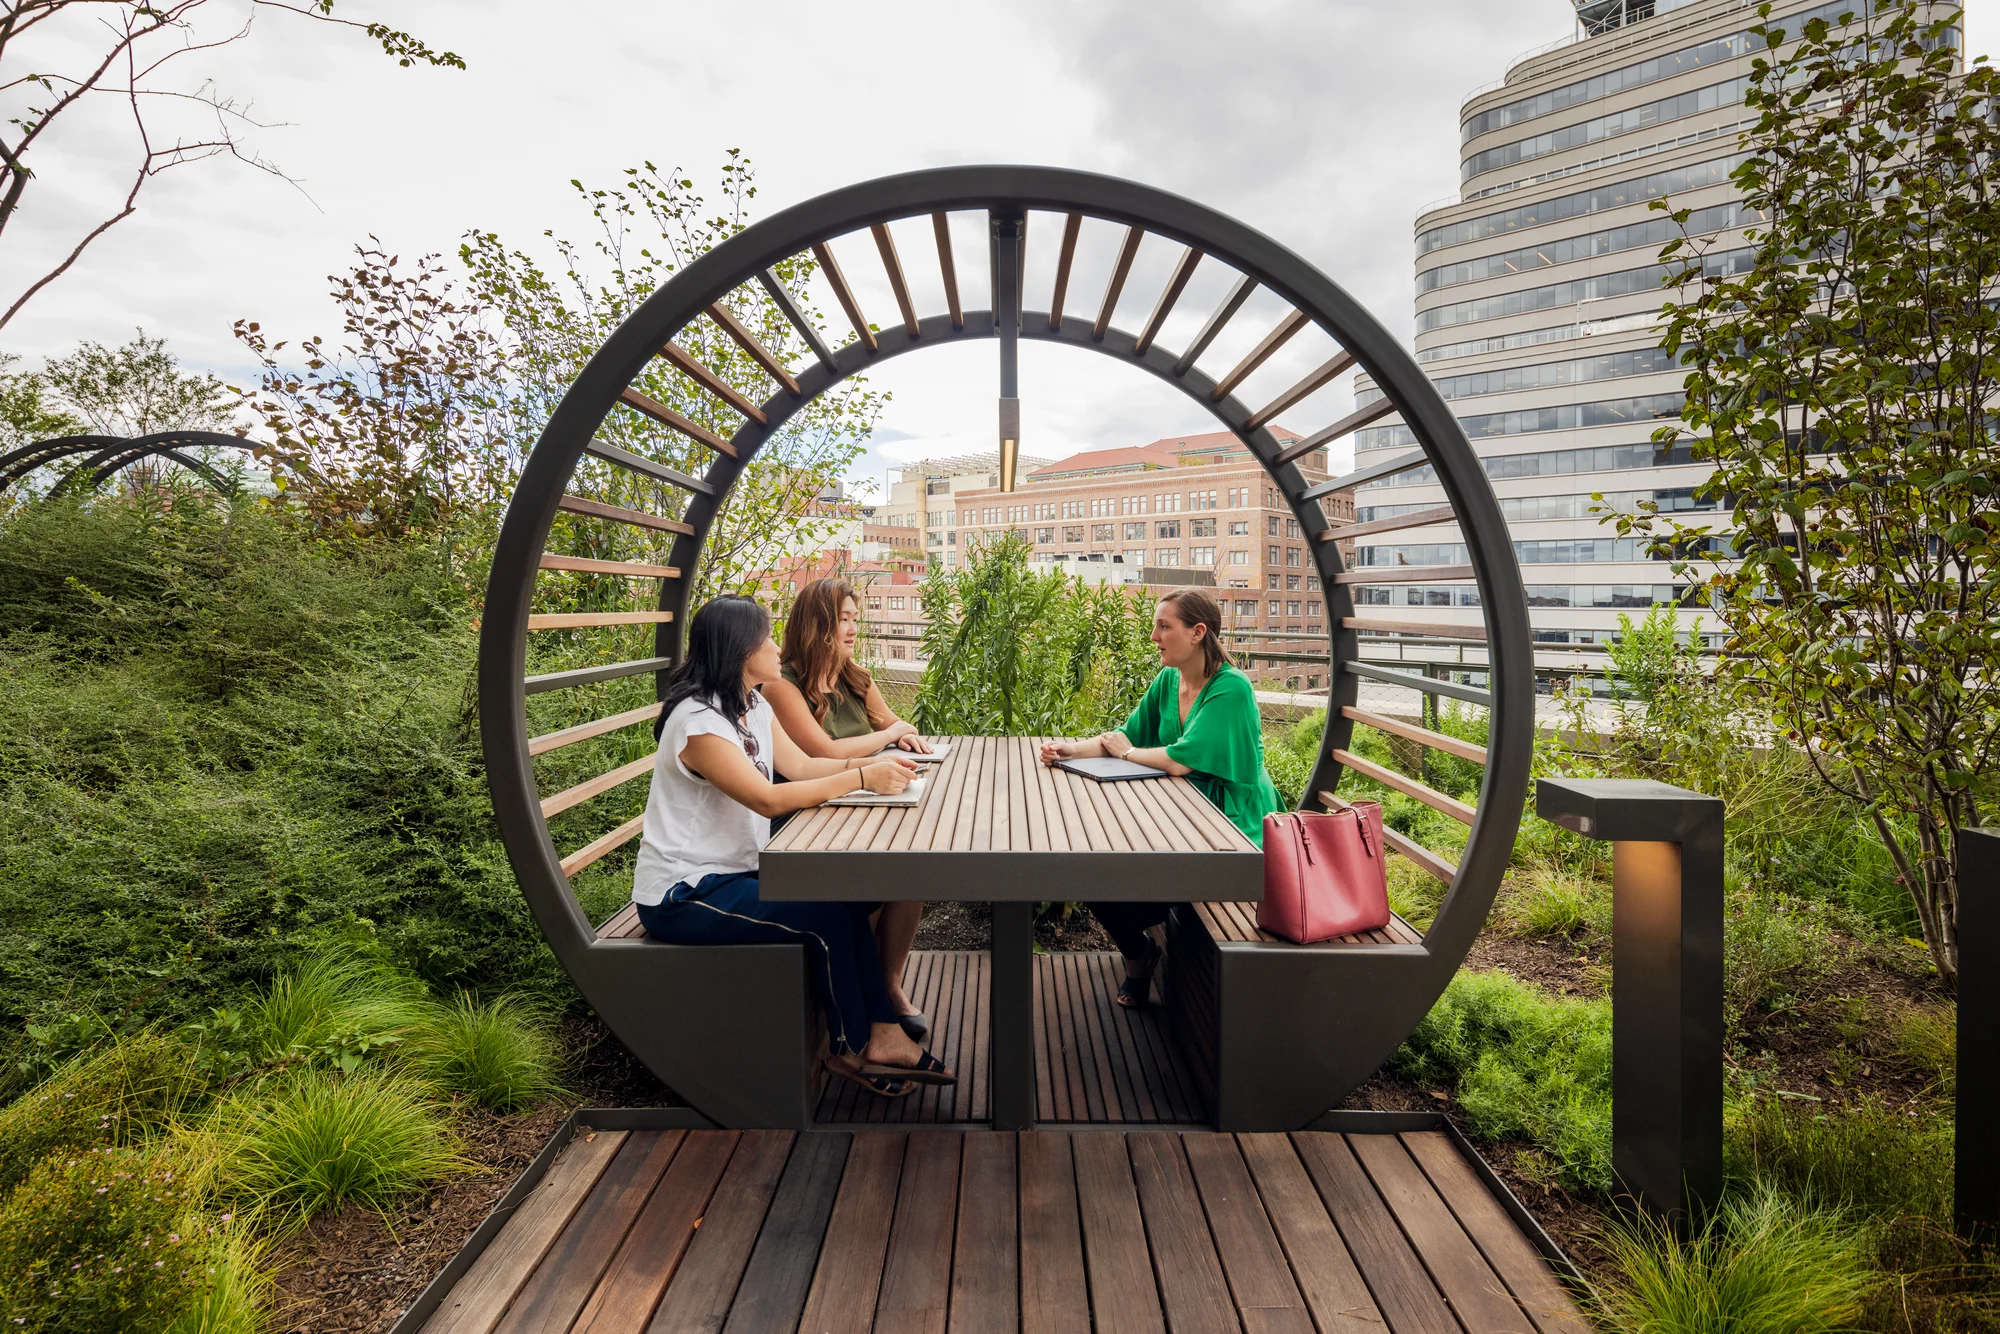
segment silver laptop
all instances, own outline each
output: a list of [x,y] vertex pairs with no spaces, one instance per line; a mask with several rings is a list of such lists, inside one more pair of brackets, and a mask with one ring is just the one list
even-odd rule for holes
[[1160,778],[1169,776],[1165,771],[1127,760],[1108,757],[1096,757],[1060,760],[1057,767],[1100,782],[1110,782]]

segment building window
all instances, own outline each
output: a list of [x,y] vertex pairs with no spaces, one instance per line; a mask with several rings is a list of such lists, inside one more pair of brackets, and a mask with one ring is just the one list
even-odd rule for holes
[[1190,521],[1190,536],[1198,538],[1215,536],[1217,531],[1217,521],[1211,518],[1206,519],[1195,519]]
[[1210,545],[1190,548],[1190,563],[1195,566],[1213,567],[1215,563],[1215,557],[1216,549]]
[[1292,617],[1296,617],[1301,614],[1300,607],[1300,602],[1296,600],[1290,600],[1286,602],[1286,608],[1285,615]]
[[1063,543],[1083,543],[1085,530],[1082,525],[1063,527]]
[[1297,547],[1289,547],[1286,551],[1286,558],[1285,562],[1288,567],[1296,567],[1302,565],[1302,550]]
[[878,596],[871,596],[868,599],[868,609],[871,611],[880,611],[882,608],[882,599]]
[[905,599],[902,597],[891,597],[889,600],[889,606],[891,610],[903,610],[905,607]]
[[1156,524],[1156,538],[1161,539],[1178,539],[1181,535],[1181,523],[1177,520],[1161,521]]
[[1291,575],[1286,578],[1286,587],[1287,591],[1298,591],[1301,587],[1301,577],[1297,575]]
[[1181,511],[1182,505],[1182,497],[1179,492],[1159,495],[1156,500],[1156,513],[1177,513]]
[[1322,605],[1320,601],[1316,599],[1307,601],[1307,609],[1306,614],[1310,617],[1317,617],[1321,615],[1322,611]]
[[1127,541],[1144,540],[1146,535],[1146,523],[1142,522],[1128,522],[1123,525],[1123,539]]
[[1299,521],[1295,518],[1285,518],[1285,536],[1295,538],[1300,536]]
[[1217,501],[1218,491],[1211,489],[1203,491],[1196,491],[1188,493],[1188,505],[1190,510],[1212,510],[1218,508]]
[[1267,516],[1267,535],[1272,536],[1278,536],[1280,531],[1280,519],[1276,516]]
[[1250,526],[1248,521],[1237,520],[1229,522],[1228,533],[1232,536],[1241,536],[1248,535]]
[[1161,548],[1156,551],[1155,563],[1160,566],[1177,566],[1181,563],[1180,559],[1181,553],[1178,548]]
[[1128,548],[1122,553],[1126,564],[1144,566],[1146,553],[1144,548]]
[[1035,541],[1039,544],[1049,544],[1054,542],[1055,530],[1051,527],[1040,527],[1035,530]]
[[1267,548],[1267,564],[1276,565],[1280,563],[1282,559],[1280,546],[1272,545]]
[[1105,523],[1092,525],[1092,543],[1110,543],[1114,541],[1115,524]]
[[1281,588],[1281,576],[1277,574],[1267,574],[1267,589],[1275,591]]
[[1257,610],[1257,603],[1253,600],[1239,600],[1234,601],[1234,612],[1239,617],[1255,617]]
[[1242,549],[1233,549],[1228,552],[1227,560],[1228,564],[1239,566],[1248,564],[1249,551]]
[[1317,591],[1321,588],[1319,577],[1315,575],[1306,577],[1306,589]]
[[1121,498],[1119,513],[1126,515],[1142,515],[1149,512],[1148,502],[1149,497],[1142,495],[1129,495]]
[[1278,600],[1273,600],[1268,603],[1267,615],[1274,618],[1282,614],[1281,609],[1281,604]]

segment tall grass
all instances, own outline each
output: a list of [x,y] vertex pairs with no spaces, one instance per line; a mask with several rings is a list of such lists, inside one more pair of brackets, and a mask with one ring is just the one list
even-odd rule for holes
[[1757,1181],[1807,1205],[1876,1219],[1921,1218],[1942,1222],[1950,1218],[1952,1191],[1953,1129],[1951,1120],[1928,1109],[1900,1108],[1873,1097],[1833,1107],[1759,1095],[1734,1108],[1726,1141],[1732,1177]]
[[484,1004],[461,992],[448,1001],[426,1006],[410,1050],[416,1067],[439,1084],[491,1110],[511,1113],[562,1091],[557,1080],[558,1056],[547,1016],[516,997],[502,997]]
[[1852,1328],[1874,1283],[1864,1237],[1835,1214],[1813,1209],[1773,1190],[1758,1190],[1729,1199],[1683,1244],[1666,1225],[1649,1217],[1632,1218],[1606,1229],[1600,1238],[1616,1269],[1600,1290],[1600,1322],[1615,1334],[1832,1334]]

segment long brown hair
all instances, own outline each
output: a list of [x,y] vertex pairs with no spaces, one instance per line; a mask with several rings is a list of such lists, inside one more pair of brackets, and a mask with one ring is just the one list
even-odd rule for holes
[[782,661],[794,671],[799,688],[815,718],[823,721],[831,707],[831,693],[839,686],[865,704],[873,677],[852,657],[841,663],[838,642],[840,613],[843,603],[852,597],[860,604],[852,586],[843,579],[829,577],[812,581],[797,593],[786,620],[781,653]]
[[1211,678],[1230,661],[1221,643],[1222,616],[1219,604],[1199,588],[1184,588],[1167,593],[1160,598],[1160,604],[1173,606],[1177,618],[1187,627],[1204,627],[1206,631],[1200,640],[1204,658],[1204,676]]

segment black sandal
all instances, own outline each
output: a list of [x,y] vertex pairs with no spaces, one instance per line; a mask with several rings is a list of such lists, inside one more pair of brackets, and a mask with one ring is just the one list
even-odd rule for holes
[[1150,950],[1142,975],[1137,977],[1128,976],[1122,981],[1116,996],[1117,1004],[1129,1009],[1147,1008],[1151,1002],[1150,996],[1153,977],[1164,952],[1149,934],[1144,937]]
[[911,1080],[869,1075],[864,1072],[856,1072],[830,1060],[825,1063],[825,1067],[830,1073],[855,1083],[876,1096],[893,1099],[910,1096],[916,1091],[916,1084]]
[[929,1035],[929,1026],[927,1018],[922,1012],[899,1016],[897,1022],[911,1041],[920,1043]]
[[915,1066],[889,1065],[866,1063],[860,1069],[860,1074],[934,1085],[956,1085],[957,1076],[928,1050],[923,1050]]

